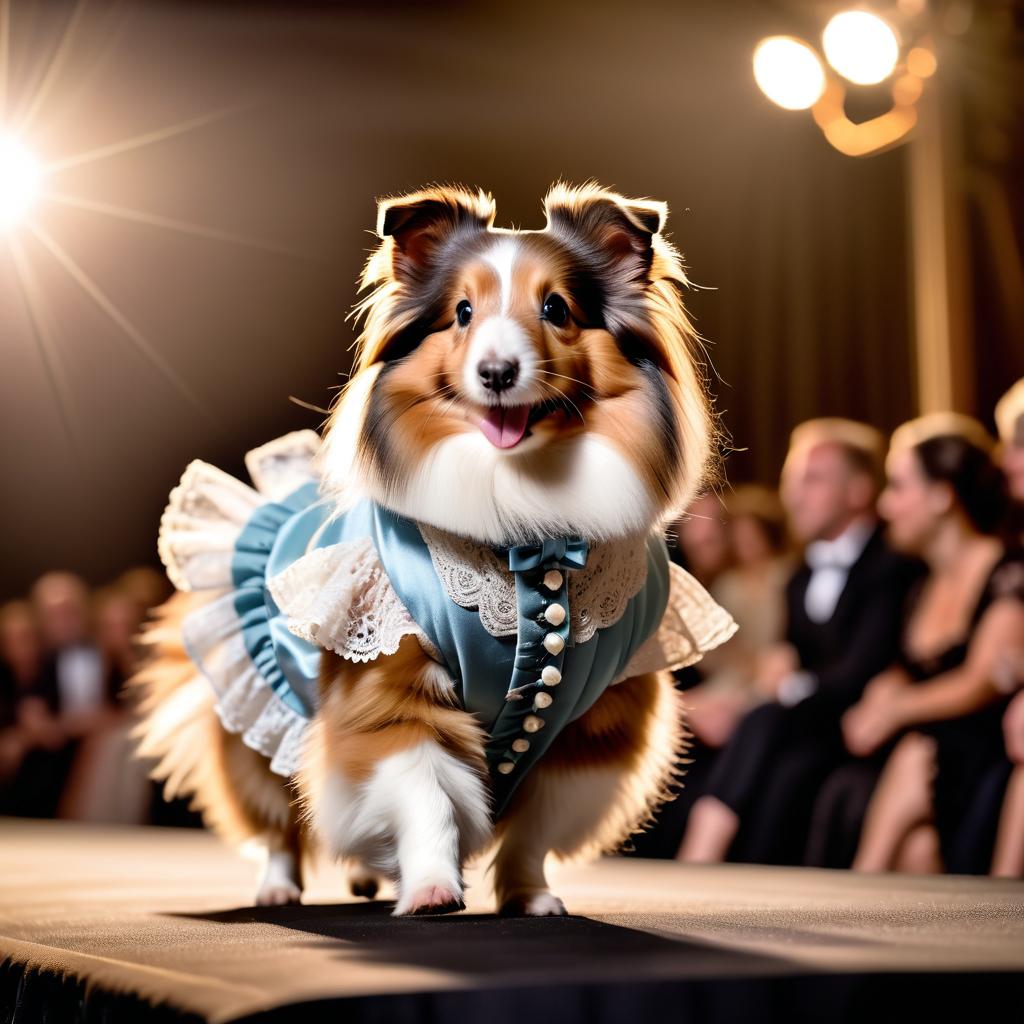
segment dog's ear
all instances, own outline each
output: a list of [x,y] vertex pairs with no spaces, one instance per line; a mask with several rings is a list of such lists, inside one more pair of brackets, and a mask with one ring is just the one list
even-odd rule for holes
[[653,258],[654,237],[663,229],[668,207],[663,202],[628,199],[592,183],[575,187],[559,182],[550,189],[543,203],[549,230],[563,237],[574,247],[617,274],[625,274],[630,281],[645,280]]
[[491,195],[480,190],[475,193],[458,186],[433,186],[404,196],[383,199],[378,202],[377,234],[383,239],[390,238],[393,242],[392,264],[395,277],[418,279],[428,272],[441,246],[457,232],[486,231],[494,221],[495,205]]

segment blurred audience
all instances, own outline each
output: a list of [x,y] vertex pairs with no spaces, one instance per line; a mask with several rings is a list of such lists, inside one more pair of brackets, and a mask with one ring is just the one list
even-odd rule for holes
[[783,641],[785,625],[785,588],[792,570],[785,514],[777,494],[767,487],[749,485],[738,488],[725,499],[726,537],[730,548],[729,567],[717,575],[710,589],[716,600],[732,614],[740,629],[729,642],[705,656],[700,666],[702,682],[687,690],[688,723],[697,740],[709,748],[720,748],[728,741],[740,717],[765,698],[754,685],[761,652]]
[[[1024,878],[1024,691],[1012,699],[1003,720],[1003,731],[1006,751],[1011,767],[1011,774],[1006,790],[992,863],[992,874],[1001,877]],[[1024,540],[1024,378],[1007,392],[996,406],[995,413],[1001,448],[1001,463],[1006,479],[1012,505],[1010,542],[1020,545]],[[1004,689],[1024,687],[1024,658],[1014,658],[1008,651],[999,668]]]
[[130,571],[115,584],[91,595],[84,581],[69,572],[47,572],[32,587],[30,599],[11,602],[0,609],[0,813],[37,817],[56,816],[87,820],[136,821],[149,796],[141,767],[129,758],[128,737],[131,719],[120,697],[124,683],[134,670],[136,655],[134,638],[152,601],[161,602],[169,589],[157,572],[143,569]]
[[785,583],[790,568],[787,558],[788,541],[783,510],[774,490],[751,485],[735,489],[726,499],[710,492],[697,498],[676,528],[678,544],[673,556],[712,591],[718,601],[731,612],[741,628],[731,640],[696,665],[677,673],[677,687],[685,693],[686,721],[692,734],[686,758],[676,766],[685,783],[660,809],[653,823],[630,842],[628,852],[639,856],[671,859],[676,853],[693,804],[701,795],[719,750],[728,739],[740,717],[761,698],[751,683],[758,653],[765,644],[781,639]]
[[868,680],[893,660],[898,644],[899,609],[915,574],[915,564],[886,548],[874,509],[882,474],[883,438],[874,428],[844,419],[821,419],[805,423],[794,431],[783,472],[781,494],[794,535],[806,545],[803,562],[787,583],[785,643],[768,647],[760,655],[755,684],[766,700],[742,719],[712,770],[706,793],[693,806],[678,856],[685,861],[710,862],[732,857],[757,862],[788,863],[802,855],[812,806],[821,777],[842,762],[844,751],[839,723],[842,713],[859,698]]
[[670,549],[673,558],[706,587],[710,587],[721,574],[731,565],[733,556],[725,516],[724,502],[716,493],[709,491],[697,497],[691,504],[685,516],[677,522],[674,532],[677,543]]
[[994,443],[980,424],[964,415],[936,414],[907,423],[894,433],[887,462],[888,483],[879,503],[892,544],[925,560],[927,575],[913,590],[904,609],[900,650],[892,665],[871,681],[862,698],[843,716],[843,732],[849,753],[864,760],[878,755],[883,765],[868,806],[853,867],[867,871],[902,870],[985,873],[991,862],[999,810],[1009,771],[1002,747],[1001,718],[1007,704],[1006,684],[998,671],[1002,657],[1024,646],[1024,558],[999,537],[1007,510],[1005,483],[993,459]]
[[[1000,441],[1000,460],[1010,497],[1018,512],[1024,508],[1024,379],[1020,379],[999,401],[994,412]],[[1015,525],[1024,528],[1024,523],[1017,519]]]

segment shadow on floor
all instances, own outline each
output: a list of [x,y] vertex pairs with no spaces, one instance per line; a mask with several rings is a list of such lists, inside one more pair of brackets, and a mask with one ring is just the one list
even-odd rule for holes
[[711,974],[756,975],[786,971],[786,960],[725,948],[577,916],[557,918],[503,918],[491,915],[461,913],[447,916],[392,918],[392,903],[377,902],[238,909],[173,916],[230,924],[260,922],[337,940],[339,957],[358,963],[370,962],[445,971],[488,985],[513,980],[523,983],[700,976]]

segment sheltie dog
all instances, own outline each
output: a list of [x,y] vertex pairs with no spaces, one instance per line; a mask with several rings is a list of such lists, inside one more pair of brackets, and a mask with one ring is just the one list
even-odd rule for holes
[[[572,534],[596,544],[659,532],[683,510],[707,476],[713,429],[694,337],[680,294],[687,282],[680,255],[664,236],[665,203],[629,199],[590,183],[578,188],[558,183],[544,198],[544,230],[496,229],[493,198],[461,187],[439,186],[379,202],[376,246],[362,273],[361,332],[352,374],[333,410],[319,458],[323,494],[343,508],[358,493],[405,517],[487,545]],[[665,799],[687,738],[670,672],[644,672],[608,687],[590,709],[563,728],[496,822],[491,818],[484,728],[454,700],[443,670],[411,636],[393,653],[360,664],[323,650],[316,710],[297,773],[286,779],[269,771],[268,760],[220,724],[213,696],[181,646],[180,623],[201,598],[179,593],[158,611],[146,637],[153,655],[134,682],[142,710],[141,753],[154,758],[167,795],[188,795],[212,828],[232,842],[260,840],[269,851],[257,901],[265,905],[299,900],[303,857],[316,847],[352,863],[352,892],[372,897],[381,874],[395,881],[398,914],[446,911],[463,906],[463,865],[490,849],[497,908],[506,913],[547,916],[566,913],[545,879],[545,859],[613,850]]]

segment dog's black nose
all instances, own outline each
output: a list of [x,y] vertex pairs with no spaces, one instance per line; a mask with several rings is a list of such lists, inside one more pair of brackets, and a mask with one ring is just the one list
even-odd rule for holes
[[478,373],[483,387],[497,393],[507,389],[514,385],[517,379],[519,370],[519,364],[517,360],[483,360],[478,365]]

